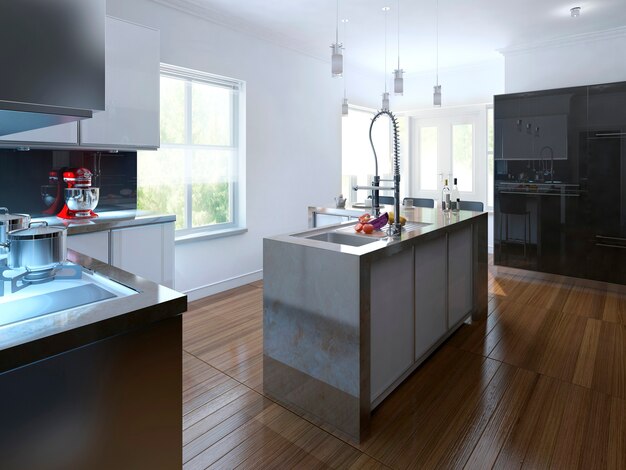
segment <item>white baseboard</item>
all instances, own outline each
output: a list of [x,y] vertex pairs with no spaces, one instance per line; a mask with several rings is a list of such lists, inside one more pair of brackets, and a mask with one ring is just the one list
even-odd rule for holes
[[183,291],[187,296],[189,302],[193,301],[228,290],[248,284],[255,281],[261,280],[263,277],[263,270],[259,270],[213,283]]

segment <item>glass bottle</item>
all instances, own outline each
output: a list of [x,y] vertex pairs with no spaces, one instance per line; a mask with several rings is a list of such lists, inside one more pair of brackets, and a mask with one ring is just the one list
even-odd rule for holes
[[459,211],[460,209],[460,196],[457,182],[457,178],[454,178],[453,182],[454,182],[451,192],[451,197],[452,205],[451,209],[454,211]]
[[448,185],[448,179],[445,179],[445,182],[442,191],[442,210],[445,212],[449,212],[451,208],[451,193],[450,189]]

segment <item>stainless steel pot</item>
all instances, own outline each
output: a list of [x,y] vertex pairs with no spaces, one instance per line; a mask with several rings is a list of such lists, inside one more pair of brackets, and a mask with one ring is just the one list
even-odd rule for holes
[[9,268],[16,269],[24,269],[33,272],[50,270],[66,260],[67,251],[66,240],[66,228],[48,226],[46,221],[29,223],[28,228],[11,231],[8,235],[8,242],[3,245],[9,248],[7,263]]
[[9,249],[2,245],[8,241],[8,234],[10,231],[27,228],[30,221],[30,216],[26,214],[10,214],[6,207],[0,207],[0,258],[4,258]]

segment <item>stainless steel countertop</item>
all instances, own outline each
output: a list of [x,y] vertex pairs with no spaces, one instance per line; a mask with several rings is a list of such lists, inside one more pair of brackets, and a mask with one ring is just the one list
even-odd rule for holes
[[[365,245],[357,247],[322,241],[315,240],[305,237],[337,230],[346,233],[345,228],[356,224],[357,220],[346,222],[341,224],[312,229],[305,231],[269,237],[266,239],[292,243],[308,247],[316,248],[359,256],[382,255],[402,249],[404,244],[411,244],[420,240],[425,240],[440,234],[434,233],[443,230],[453,230],[472,223],[472,219],[479,217],[487,217],[487,212],[460,211],[455,213],[445,213],[439,209],[413,207],[409,209],[403,209],[400,214],[405,216],[409,222],[418,222],[430,224],[408,232],[403,232],[400,237],[389,237],[380,231],[370,235],[362,235],[351,232],[354,236],[367,237],[377,240]],[[363,214],[364,210],[326,208],[314,208],[317,212],[338,215],[352,215],[353,210],[357,216]]]
[[52,226],[66,226],[68,235],[87,233],[122,228],[170,222],[175,222],[176,216],[172,214],[163,214],[149,211],[133,210],[121,210],[119,211],[108,211],[98,213],[98,217],[93,219],[80,219],[72,220],[62,219],[56,216],[48,217],[34,217],[32,221],[45,221]]
[[76,252],[68,249],[68,260],[136,290],[138,294],[90,304],[40,316],[0,327],[0,373],[4,371],[115,335],[143,327],[160,320],[178,315],[187,309],[187,299],[185,295]]

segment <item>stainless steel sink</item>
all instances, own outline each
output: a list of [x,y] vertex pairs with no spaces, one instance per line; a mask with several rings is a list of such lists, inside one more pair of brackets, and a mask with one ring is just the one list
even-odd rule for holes
[[305,237],[309,239],[321,241],[352,246],[356,247],[361,246],[378,241],[378,238],[372,239],[361,236],[335,232],[333,231]]

